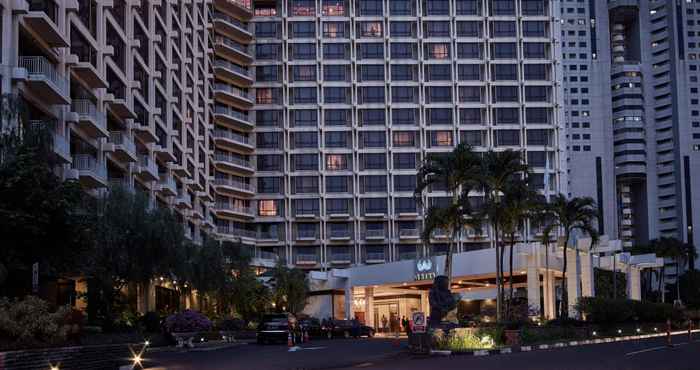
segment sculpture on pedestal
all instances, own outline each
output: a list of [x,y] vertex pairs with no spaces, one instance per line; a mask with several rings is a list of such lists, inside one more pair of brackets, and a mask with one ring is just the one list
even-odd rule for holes
[[454,310],[457,306],[457,300],[451,293],[447,276],[441,275],[435,277],[432,287],[429,292],[430,315],[429,322],[429,327],[434,328],[439,327],[442,321],[450,311]]

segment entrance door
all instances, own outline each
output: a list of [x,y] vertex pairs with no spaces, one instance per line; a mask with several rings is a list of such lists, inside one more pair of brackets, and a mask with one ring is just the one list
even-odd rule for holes
[[354,317],[361,323],[364,325],[366,323],[365,316],[365,312],[358,311],[354,313]]

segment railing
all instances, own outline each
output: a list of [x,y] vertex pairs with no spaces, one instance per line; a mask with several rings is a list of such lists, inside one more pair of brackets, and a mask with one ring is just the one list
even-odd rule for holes
[[332,253],[330,259],[331,262],[348,262],[352,261],[350,253]]
[[219,43],[225,45],[234,49],[242,53],[248,55],[246,56],[251,57],[251,52],[249,47],[245,45],[239,43],[222,36],[218,36],[214,38],[215,43]]
[[399,260],[409,260],[416,259],[417,255],[417,253],[415,252],[402,252],[404,253],[399,253]]
[[215,160],[217,161],[226,162],[238,165],[244,167],[252,169],[253,165],[252,161],[246,160],[230,155],[222,153],[216,153],[215,156]]
[[415,237],[419,235],[419,233],[418,229],[399,229],[399,236],[402,237]]
[[385,253],[383,252],[367,252],[366,255],[366,260],[369,261],[384,261],[385,259]]
[[89,45],[71,45],[71,53],[77,55],[79,62],[86,62],[90,64],[96,68],[97,62],[97,51]]
[[259,259],[266,260],[276,261],[279,260],[279,255],[275,253],[266,251],[256,250],[255,257]]
[[102,166],[102,165],[96,158],[91,155],[87,154],[76,154],[73,158],[72,168],[81,171],[86,171],[93,172],[98,178],[106,179],[107,175],[106,167]]
[[152,173],[157,173],[156,163],[152,160],[148,154],[142,154],[138,156],[138,162],[139,166],[146,170],[147,170]]
[[253,95],[243,90],[228,84],[222,83],[214,83],[214,90],[219,90],[227,93],[241,98],[246,99],[252,102],[253,100]]
[[128,152],[135,153],[135,145],[132,139],[128,136],[127,136],[125,132],[117,131],[112,131],[109,135],[109,142],[115,145],[119,145],[123,146]]
[[219,19],[227,22],[232,24],[238,28],[245,31],[246,33],[250,33],[250,32],[247,25],[238,20],[223,13],[218,11],[214,11],[212,14],[212,18]]
[[222,210],[223,210],[249,215],[253,215],[253,211],[252,207],[239,206],[235,206],[229,203],[225,202],[216,202],[216,208]]
[[296,257],[296,263],[318,263],[318,256],[315,254],[297,254]]
[[232,227],[228,225],[217,225],[216,228],[218,233],[224,234],[241,237],[254,238],[256,237],[256,232],[252,230],[248,230]]
[[369,229],[371,230],[365,230],[364,236],[366,237],[364,238],[384,238],[385,236],[385,230],[383,229],[377,230],[373,230]]
[[101,127],[105,127],[105,121],[106,117],[104,113],[99,111],[96,106],[92,101],[85,99],[74,99],[71,104],[71,110],[77,114],[81,120],[89,119],[94,121],[97,125]]
[[351,233],[350,234],[350,230],[336,229],[330,229],[329,232],[329,236],[332,238],[349,238]]
[[250,119],[248,114],[246,114],[242,113],[224,105],[218,105],[218,104],[214,106],[214,110],[215,114],[220,114],[227,115],[246,122],[250,123]]
[[248,145],[253,145],[252,138],[231,131],[220,129],[214,129],[214,138],[222,138],[229,139],[235,142]]
[[108,183],[109,181],[110,186],[114,188],[127,188],[129,187],[129,183],[127,179],[125,178],[109,178]]
[[318,234],[317,230],[310,230],[300,229],[302,230],[297,230],[297,238],[306,239],[316,239],[318,235]]
[[159,178],[158,182],[162,187],[166,187],[171,189],[174,190],[176,189],[176,185],[175,181],[171,175],[167,173],[161,173],[160,175],[159,173]]
[[214,61],[214,66],[227,69],[232,70],[237,73],[243,75],[247,77],[250,77],[250,71],[242,67],[227,61],[219,59],[218,59]]
[[42,56],[20,56],[18,62],[19,66],[27,70],[30,77],[31,76],[36,76],[41,77],[53,84],[56,89],[62,94],[67,96],[68,86],[67,80],[59,74],[54,65],[50,63],[48,59]]
[[254,184],[246,183],[239,181],[223,178],[214,178],[214,184],[220,186],[226,186],[231,187],[237,189],[253,192],[255,192],[255,188]]

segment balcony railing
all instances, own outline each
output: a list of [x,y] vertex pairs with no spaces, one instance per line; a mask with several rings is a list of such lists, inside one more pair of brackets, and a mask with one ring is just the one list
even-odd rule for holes
[[248,55],[246,56],[251,57],[251,52],[249,47],[245,45],[239,43],[222,36],[218,36],[216,37],[215,38],[215,43],[219,43],[225,45],[234,49],[242,53]]
[[367,252],[366,255],[366,260],[369,261],[384,261],[385,259],[385,253],[383,252]]
[[216,202],[216,208],[220,210],[222,210],[234,212],[242,214],[250,215],[252,216],[253,215],[253,211],[252,207],[246,206],[241,206],[233,205],[229,203],[225,202]]
[[107,179],[107,174],[106,167],[101,164],[96,158],[91,155],[87,154],[76,154],[73,158],[72,168],[79,171],[87,171],[91,172],[98,177],[103,179]]
[[256,250],[255,255],[257,259],[273,261],[278,261],[279,259],[279,255],[275,253],[266,251]]
[[216,153],[215,156],[215,160],[217,161],[226,162],[238,165],[244,167],[252,169],[253,165],[252,161],[243,159],[230,155],[222,153]]
[[350,262],[352,261],[352,257],[350,253],[332,253],[330,256],[330,262]]
[[214,138],[221,138],[228,139],[241,144],[249,145],[253,145],[253,141],[251,137],[248,137],[231,131],[220,129],[214,129]]
[[313,264],[318,263],[319,257],[318,259],[318,255],[314,254],[297,254],[296,257],[296,263],[299,264]]
[[74,99],[71,104],[71,110],[76,113],[77,113],[80,119],[83,120],[87,119],[92,120],[100,127],[105,127],[106,116],[104,112],[100,112],[92,101],[85,99]]
[[317,239],[318,235],[318,231],[316,230],[298,229],[297,232],[297,238],[300,239]]
[[246,33],[250,33],[249,29],[248,31],[248,26],[240,21],[223,13],[218,11],[214,11],[212,14],[212,18],[217,19],[219,19],[232,24],[238,28],[246,32]]
[[214,184],[220,186],[224,186],[231,187],[237,189],[251,192],[255,192],[256,188],[254,184],[233,180],[225,178],[214,178]]
[[51,83],[59,91],[64,95],[67,95],[68,87],[67,80],[62,76],[59,73],[54,65],[50,63],[48,59],[42,56],[20,56],[18,60],[19,67],[26,69],[29,75],[32,76],[43,78]]
[[214,90],[218,90],[250,101],[252,102],[254,98],[252,94],[243,90],[228,84],[222,83],[214,83]]
[[399,237],[407,238],[408,237],[415,237],[419,236],[419,230],[417,229],[399,229]]
[[366,239],[373,239],[384,238],[385,236],[385,230],[383,229],[374,230],[368,229],[370,230],[365,230],[365,231],[364,235]]
[[125,132],[117,131],[111,131],[109,137],[109,142],[115,145],[119,145],[124,146],[127,151],[134,153],[135,151],[135,145],[133,141]]
[[328,235],[329,233],[329,237],[334,238],[349,238],[351,234],[350,230],[346,229],[330,229]]
[[242,67],[222,59],[218,59],[214,61],[214,66],[231,70],[239,74],[243,75],[247,77],[250,77],[250,71]]
[[399,259],[402,260],[409,260],[416,259],[417,255],[418,254],[414,251],[415,252],[400,252],[399,255]]
[[215,114],[218,114],[227,115],[248,123],[250,123],[250,119],[248,114],[242,113],[224,105],[218,105],[218,104],[214,106],[214,110]]

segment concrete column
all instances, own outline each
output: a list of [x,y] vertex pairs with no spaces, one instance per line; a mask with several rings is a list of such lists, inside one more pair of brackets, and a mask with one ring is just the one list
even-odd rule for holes
[[421,291],[420,296],[421,294],[421,311],[425,313],[426,317],[430,315],[430,311],[428,293],[427,291]]
[[572,249],[567,248],[565,252],[567,253],[567,274],[566,278],[568,301],[568,307],[569,317],[576,317],[577,313],[575,306],[578,300],[581,296],[581,285],[579,284],[580,272],[576,251]]
[[353,314],[352,315],[353,294],[353,290],[351,285],[350,284],[349,280],[348,280],[345,287],[344,292],[345,292],[344,297],[344,306],[345,314],[344,312],[345,319],[351,319]]
[[593,267],[593,258],[592,253],[588,252],[582,252],[580,256],[581,276],[582,296],[587,297],[594,297],[595,295],[594,270]]
[[374,327],[374,300],[373,302],[374,289],[371,287],[365,287],[365,325],[372,327]]
[[555,308],[556,310],[555,274],[551,271],[546,271],[544,275],[543,283],[544,309],[545,318],[550,319],[554,319],[556,316]]
[[633,300],[641,300],[641,278],[640,269],[632,266],[627,267],[627,289],[628,289],[627,293],[629,298]]
[[529,309],[539,314],[540,310],[540,277],[539,270],[537,264],[537,255],[529,255],[527,258],[528,265],[527,270],[527,291],[528,305]]

